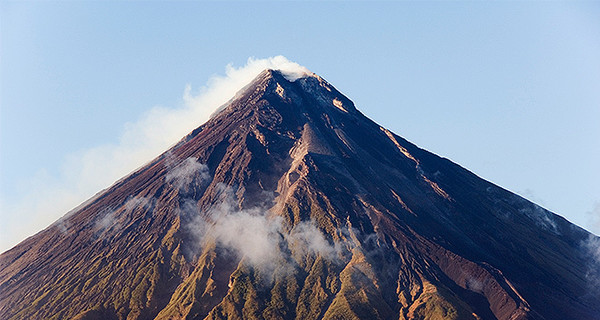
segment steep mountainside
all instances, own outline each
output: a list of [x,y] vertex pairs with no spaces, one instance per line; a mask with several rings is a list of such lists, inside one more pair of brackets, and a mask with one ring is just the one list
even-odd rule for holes
[[279,71],[266,70],[231,100],[222,111],[162,155],[93,198],[46,229],[0,256],[0,319],[520,319],[600,319],[600,272],[586,245],[600,240],[556,215],[477,176],[454,163],[419,148],[363,116],[348,99],[321,78],[312,74],[292,81]]

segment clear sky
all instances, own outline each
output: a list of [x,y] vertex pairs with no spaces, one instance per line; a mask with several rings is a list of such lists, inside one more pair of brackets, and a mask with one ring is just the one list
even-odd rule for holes
[[[135,149],[143,141],[127,139],[129,131],[151,124],[149,119],[186,107],[190,96],[198,97],[215,86],[214,75],[225,76],[226,64],[244,68],[249,57],[264,58],[283,55],[320,75],[353,100],[359,109],[373,120],[422,147],[458,163],[482,177],[519,194],[599,235],[600,231],[600,4],[596,2],[298,2],[74,2],[0,1],[0,252],[43,228],[117,178],[94,168],[72,169],[93,158],[116,164],[110,157],[115,147]],[[89,170],[111,180],[91,183]],[[191,86],[190,95],[184,95],[187,85]]]

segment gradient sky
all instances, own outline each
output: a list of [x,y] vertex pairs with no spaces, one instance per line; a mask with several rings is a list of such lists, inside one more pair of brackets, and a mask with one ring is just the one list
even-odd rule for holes
[[[264,58],[281,54],[325,78],[356,103],[357,107],[376,122],[428,150],[457,162],[480,176],[525,197],[591,231],[600,234],[600,4],[596,2],[312,2],[308,3],[286,2],[37,2],[1,1],[0,6],[0,251],[4,251],[66,213],[41,217],[26,210],[14,211],[23,203],[35,203],[37,194],[48,194],[70,181],[69,164],[92,148],[119,143],[129,127],[158,105],[166,110],[183,106],[185,86],[190,85],[194,94],[200,94],[212,76],[225,74],[225,66],[243,67],[249,57]],[[70,199],[70,208],[85,200],[75,196]]]

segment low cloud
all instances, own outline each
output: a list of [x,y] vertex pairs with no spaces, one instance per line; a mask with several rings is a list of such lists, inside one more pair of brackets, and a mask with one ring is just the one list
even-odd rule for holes
[[306,221],[298,224],[291,230],[289,234],[285,235],[286,240],[290,246],[296,248],[296,252],[301,256],[309,254],[318,254],[329,260],[333,260],[338,258],[342,250],[342,244],[338,242],[332,244],[326,239],[324,235],[317,227],[313,221]]
[[117,225],[117,219],[116,212],[110,209],[105,209],[98,214],[101,218],[94,223],[94,230],[95,228],[97,234],[102,233],[116,225]]
[[208,170],[208,166],[199,162],[196,158],[192,157],[186,159],[177,164],[174,164],[172,159],[168,157],[167,166],[171,167],[165,177],[165,181],[171,184],[179,190],[184,192],[192,186],[203,186],[207,184],[211,178]]
[[587,269],[586,276],[588,287],[588,294],[594,296],[600,295],[600,237],[595,235],[600,234],[600,202],[596,202],[592,210],[587,213],[589,217],[588,227],[590,231],[596,234],[589,234],[588,238],[580,244],[587,258]]
[[517,193],[521,195],[526,199],[534,203],[538,204],[542,206],[546,206],[546,204],[544,200],[538,197],[538,195],[532,189],[526,188],[525,190],[517,192]]
[[560,231],[551,213],[543,208],[533,203],[530,205],[528,205],[519,209],[519,212],[526,215],[533,220],[536,224],[544,229],[552,232],[556,234],[560,234]]
[[600,237],[595,236],[590,234],[587,240],[582,243],[582,247],[588,259],[586,278],[588,280],[589,294],[596,295],[600,294]]
[[538,205],[517,195],[512,195],[514,196],[507,198],[510,205],[519,207],[518,212],[528,217],[536,223],[540,227],[555,234],[561,234],[561,230],[556,222],[552,213]]
[[305,68],[280,56],[263,59],[248,59],[246,66],[237,68],[231,65],[226,66],[224,76],[216,76],[209,80],[207,85],[195,91],[188,84],[183,95],[183,105],[177,108],[153,107],[137,121],[125,124],[123,132],[117,143],[95,146],[66,156],[60,176],[56,178],[42,172],[22,183],[23,189],[28,191],[16,198],[0,198],[0,213],[2,221],[0,228],[0,252],[7,250],[29,235],[33,234],[56,220],[67,212],[93,195],[157,156],[208,119],[214,111],[224,104],[263,70],[268,68],[281,70],[289,80],[294,80],[310,72]]
[[280,246],[283,240],[281,219],[275,218],[267,220],[266,216],[256,210],[251,210],[223,214],[216,219],[205,235],[205,240],[210,239],[214,239],[220,245],[233,250],[241,257],[245,259],[251,265],[265,271],[273,271],[283,257]]
[[584,244],[584,246],[588,251],[592,260],[600,266],[600,237],[595,237],[597,236],[590,235],[588,239]]
[[587,212],[588,218],[589,218],[587,227],[588,226],[589,230],[597,235],[600,235],[600,202],[595,202],[594,205],[593,209]]
[[[215,243],[220,247],[232,252],[246,263],[265,275],[267,279],[271,279],[270,275],[280,272],[290,272],[295,269],[296,263],[308,255],[319,255],[331,261],[338,259],[343,249],[344,245],[328,240],[325,236],[312,221],[301,222],[292,228],[286,225],[281,217],[271,214],[267,208],[257,207],[250,209],[238,209],[234,194],[229,188],[221,186],[223,193],[222,201],[205,215],[201,214],[194,205],[189,203],[183,210],[197,210],[191,213],[196,218],[186,225],[186,229],[194,236],[198,246],[194,248],[196,255],[207,243]],[[185,214],[190,215],[190,211]]]
[[111,207],[108,207],[99,212],[93,225],[94,237],[97,239],[103,238],[108,233],[112,231],[117,231],[124,228],[130,221],[128,219],[132,217],[131,213],[137,210],[141,210],[145,211],[149,210],[156,205],[156,199],[149,197],[130,197],[119,210],[116,210]]

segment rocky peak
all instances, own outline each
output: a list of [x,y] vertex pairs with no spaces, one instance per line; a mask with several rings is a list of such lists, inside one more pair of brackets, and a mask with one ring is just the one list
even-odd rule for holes
[[263,98],[273,102],[272,108],[283,105],[294,105],[298,113],[306,112],[306,108],[319,108],[319,112],[331,113],[332,109],[345,113],[353,113],[357,112],[353,102],[342,94],[330,84],[319,76],[313,73],[300,75],[295,74],[292,76],[284,71],[278,70],[267,69],[262,72],[250,83],[238,92],[232,100],[222,108],[219,112],[229,108],[230,111],[234,109],[246,106]]

